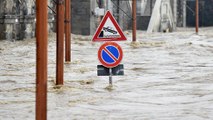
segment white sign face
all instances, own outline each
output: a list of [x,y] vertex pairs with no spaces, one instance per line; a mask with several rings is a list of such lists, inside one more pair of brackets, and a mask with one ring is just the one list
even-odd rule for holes
[[120,34],[119,33],[110,19],[108,18],[105,23],[103,27],[99,36],[99,38],[116,38],[120,37]]

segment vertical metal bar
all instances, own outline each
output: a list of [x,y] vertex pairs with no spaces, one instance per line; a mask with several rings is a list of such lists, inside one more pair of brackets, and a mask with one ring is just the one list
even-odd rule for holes
[[198,34],[199,30],[199,0],[196,0],[196,34]]
[[64,79],[64,0],[58,0],[57,3],[57,46],[56,50],[57,48],[56,69],[56,85],[63,85]]
[[133,19],[132,26],[132,41],[135,42],[136,40],[136,0],[133,0],[132,5],[132,15]]
[[47,0],[36,0],[36,9],[37,7],[36,18],[37,22],[36,23],[36,53],[37,51],[36,58],[36,116],[36,120],[46,120],[47,118],[47,62],[48,60],[47,55],[48,57],[47,52],[48,37],[47,22],[47,15],[48,17],[47,10]]
[[71,0],[65,0],[65,60],[66,62],[70,62],[71,60],[71,6],[70,6],[71,4]]
[[112,68],[109,68],[109,75],[110,73],[109,78],[109,84],[112,85]]

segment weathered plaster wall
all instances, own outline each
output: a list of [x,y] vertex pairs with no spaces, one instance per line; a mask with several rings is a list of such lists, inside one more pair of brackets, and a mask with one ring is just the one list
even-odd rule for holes
[[72,18],[72,33],[85,35],[89,35],[90,33],[90,17],[91,13],[90,4],[90,0],[72,0],[72,16],[71,14]]
[[[31,38],[35,37],[35,27],[36,17],[35,19],[36,11],[35,0],[0,0],[0,39],[15,40],[19,40],[27,38]],[[50,9],[49,14],[49,30],[52,31],[53,23],[53,21],[52,23],[54,17],[52,12]],[[49,6],[51,7],[53,6],[51,0],[48,0]]]

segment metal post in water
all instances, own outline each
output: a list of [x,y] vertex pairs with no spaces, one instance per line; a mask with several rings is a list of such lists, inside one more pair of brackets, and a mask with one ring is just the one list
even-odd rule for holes
[[57,45],[56,52],[57,50],[56,65],[56,85],[63,85],[64,79],[64,0],[57,0],[57,21],[56,19],[57,23]]
[[136,40],[136,0],[133,0],[132,3],[132,16],[133,20],[132,25],[132,41],[135,42]]
[[199,0],[196,0],[196,34],[198,34],[199,30]]
[[109,68],[109,75],[110,73],[109,78],[109,84],[112,85],[112,68]]
[[71,0],[65,0],[65,60],[66,62],[70,62],[71,60],[71,18],[70,16],[71,10],[70,6]]
[[48,17],[47,10],[47,0],[36,0],[36,5],[37,9],[36,16],[37,21],[36,26],[36,53],[37,51],[36,58],[36,116],[36,120],[46,120],[47,118],[47,64],[48,54],[47,56],[48,48],[47,46],[48,42],[47,38],[48,40],[47,19],[47,15]]

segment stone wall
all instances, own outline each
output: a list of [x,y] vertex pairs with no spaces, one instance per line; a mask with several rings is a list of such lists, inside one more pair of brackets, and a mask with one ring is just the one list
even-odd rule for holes
[[0,32],[1,30],[0,39],[6,39],[10,40],[17,39],[31,38],[34,36],[35,32],[34,33],[35,29],[35,5],[33,1],[34,0],[1,0],[0,6],[1,4],[0,19],[0,23],[1,27]]
[[[14,40],[18,40],[35,37],[35,27],[36,17],[35,19],[36,11],[35,0],[1,0],[0,3],[0,39]],[[51,32],[52,24],[53,14],[50,10],[49,13],[49,22],[50,30]],[[51,0],[48,0],[49,5],[50,7],[52,6],[52,2],[49,1]]]

